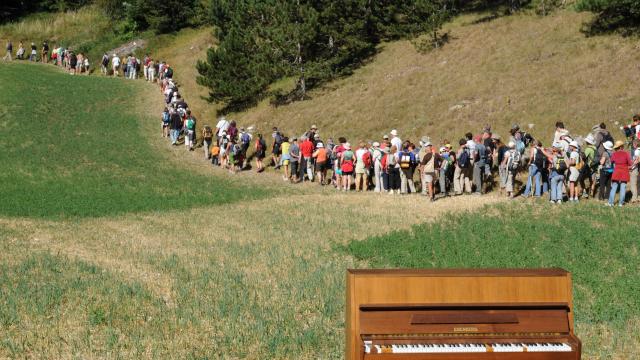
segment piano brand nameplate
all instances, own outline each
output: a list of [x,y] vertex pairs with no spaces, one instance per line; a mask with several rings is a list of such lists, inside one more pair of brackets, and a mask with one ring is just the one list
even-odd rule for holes
[[454,327],[453,330],[453,332],[477,332],[480,330],[476,327]]

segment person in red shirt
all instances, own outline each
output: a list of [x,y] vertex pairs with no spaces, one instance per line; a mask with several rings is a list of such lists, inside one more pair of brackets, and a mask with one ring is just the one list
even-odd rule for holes
[[309,181],[313,181],[314,176],[312,156],[314,151],[314,145],[312,141],[306,136],[300,146],[300,151],[302,156],[302,160],[300,168],[300,179],[304,179],[305,169],[307,174]]
[[626,184],[630,179],[630,175],[629,170],[632,165],[632,162],[630,154],[624,150],[624,142],[619,140],[615,143],[614,148],[615,152],[611,154],[611,162],[614,167],[613,173],[611,179],[611,190],[609,196],[608,206],[614,206],[615,196],[619,186],[620,189],[619,206],[622,207],[624,203],[626,194]]

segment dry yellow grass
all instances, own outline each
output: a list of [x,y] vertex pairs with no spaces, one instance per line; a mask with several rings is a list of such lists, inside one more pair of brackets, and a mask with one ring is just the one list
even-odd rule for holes
[[[609,35],[587,39],[579,30],[590,15],[563,9],[545,18],[526,14],[500,18],[489,22],[474,24],[479,15],[464,15],[445,27],[452,40],[441,49],[424,54],[418,53],[409,41],[401,41],[384,44],[375,58],[351,77],[328,84],[325,88],[310,92],[311,100],[275,108],[264,101],[255,108],[232,116],[245,125],[255,125],[259,131],[267,131],[273,126],[280,126],[288,134],[300,134],[312,124],[318,125],[323,136],[347,135],[350,139],[378,139],[393,128],[397,128],[402,138],[416,139],[425,134],[437,141],[458,139],[465,131],[479,131],[487,123],[492,124],[495,131],[504,136],[512,123],[519,123],[523,129],[534,123],[531,132],[549,143],[555,121],[564,121],[570,130],[583,135],[595,124],[605,120],[625,120],[638,110],[639,97],[634,85],[640,81],[640,74],[636,69],[639,58],[636,41]],[[199,113],[207,113],[207,119],[212,118],[215,107],[202,103],[193,103]],[[184,85],[183,91],[189,99],[203,94],[203,89]],[[178,68],[178,73],[190,71]]]
[[[357,266],[352,259],[331,251],[335,244],[401,229],[426,221],[451,210],[469,210],[500,200],[494,197],[483,197],[481,201],[470,202],[462,197],[431,204],[423,198],[414,196],[399,197],[334,193],[326,194],[285,196],[233,205],[105,219],[90,219],[72,223],[60,222],[1,220],[0,226],[20,229],[21,248],[34,252],[45,251],[94,264],[128,282],[140,282],[165,303],[165,312],[178,313],[193,305],[183,303],[185,286],[198,302],[199,311],[207,313],[227,296],[235,296],[228,282],[239,281],[243,284],[242,295],[254,300],[218,318],[199,317],[198,324],[178,325],[169,343],[158,337],[148,338],[138,345],[159,350],[153,354],[163,357],[185,357],[194,349],[241,358],[261,359],[275,352],[267,348],[264,339],[272,337],[263,332],[275,325],[284,333],[277,358],[340,358],[343,344],[341,309],[336,313],[323,307],[329,303],[342,303],[344,294],[343,276],[346,268]],[[63,314],[52,329],[43,328],[36,321],[21,330],[22,335],[43,357],[72,358],[77,347],[69,336],[91,329],[84,318],[86,309]],[[212,266],[219,267],[220,276],[213,278],[204,289],[183,283],[183,276],[196,277],[211,270]],[[86,358],[102,358],[106,340],[97,333],[90,338],[95,347],[74,354]],[[313,342],[295,345],[306,327],[329,336],[322,340],[323,348],[313,348]],[[234,338],[244,349],[227,348],[220,334]],[[175,226],[171,219],[188,219],[188,225]],[[131,349],[119,353],[126,358],[137,357]],[[176,259],[177,265],[167,268],[169,259]],[[67,342],[48,343],[60,336]],[[388,210],[402,207],[402,212]],[[268,327],[263,330],[257,323]],[[318,286],[318,281],[327,286]]]

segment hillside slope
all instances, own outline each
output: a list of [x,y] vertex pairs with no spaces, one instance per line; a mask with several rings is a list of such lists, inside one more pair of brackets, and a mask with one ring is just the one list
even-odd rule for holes
[[[436,140],[457,138],[466,131],[478,131],[488,122],[500,134],[505,134],[512,123],[519,123],[524,127],[533,126],[532,132],[548,142],[555,122],[562,119],[573,132],[584,133],[598,122],[628,119],[635,110],[640,99],[634,85],[640,80],[637,65],[639,57],[634,40],[611,36],[587,38],[578,30],[590,15],[564,10],[545,17],[524,14],[479,23],[480,15],[464,15],[445,27],[452,41],[441,49],[424,54],[418,53],[409,41],[401,41],[384,44],[375,58],[351,77],[330,83],[325,88],[310,92],[311,100],[275,108],[264,101],[256,108],[231,116],[246,125],[255,125],[259,131],[267,131],[273,126],[278,126],[288,133],[300,133],[312,124],[317,124],[325,136],[345,135],[351,138],[376,139],[396,127],[403,138],[417,139],[420,135],[428,135]],[[188,97],[205,95],[206,89],[184,86],[183,93]],[[196,103],[196,111],[201,113],[209,106]],[[196,75],[194,69],[178,69],[178,71]],[[213,122],[210,107],[206,119]]]

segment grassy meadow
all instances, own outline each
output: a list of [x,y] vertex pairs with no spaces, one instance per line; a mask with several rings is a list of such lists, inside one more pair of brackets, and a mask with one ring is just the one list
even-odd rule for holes
[[0,80],[4,85],[0,90],[3,105],[0,111],[0,129],[7,135],[0,140],[1,158],[4,167],[0,179],[4,185],[0,191],[0,215],[15,217],[77,217],[110,215],[134,211],[155,211],[216,203],[226,203],[248,198],[266,195],[267,191],[259,188],[245,189],[224,180],[203,175],[194,176],[167,161],[150,145],[142,134],[143,124],[153,123],[154,128],[159,128],[159,108],[148,109],[141,115],[138,94],[155,92],[156,88],[141,82],[125,82],[113,79],[66,75],[52,66],[31,66],[27,64],[0,65]]
[[[163,104],[158,88],[140,81],[67,75],[48,65],[0,63],[0,129],[7,135],[1,138],[0,241],[0,358],[75,359],[343,359],[345,278],[346,268],[399,267],[563,267],[573,273],[577,335],[583,340],[583,359],[639,359],[640,294],[637,230],[638,207],[608,209],[592,203],[552,206],[542,202],[508,202],[494,194],[478,197],[457,197],[431,203],[421,197],[344,193],[314,185],[289,186],[275,174],[242,173],[234,176],[206,164],[199,149],[192,154],[160,137],[159,117]],[[611,37],[586,38],[577,31],[587,15],[561,11],[545,18],[521,15],[476,23],[478,16],[465,15],[446,27],[452,40],[441,50],[419,55],[408,41],[385,44],[372,62],[349,77],[312,92],[312,100],[275,109],[265,104],[233,117],[262,131],[274,125],[297,132],[316,122],[323,134],[378,137],[394,126],[404,133],[452,137],[491,122],[500,133],[513,122],[535,123],[534,130],[548,137],[553,122],[564,119],[572,129],[584,131],[597,121],[627,116],[637,103],[637,94],[629,85],[638,81],[634,40]],[[215,44],[210,29],[187,30],[148,41],[150,51],[176,66],[176,78],[201,124],[214,122],[215,110],[198,97],[207,93],[195,84],[193,63]]]

